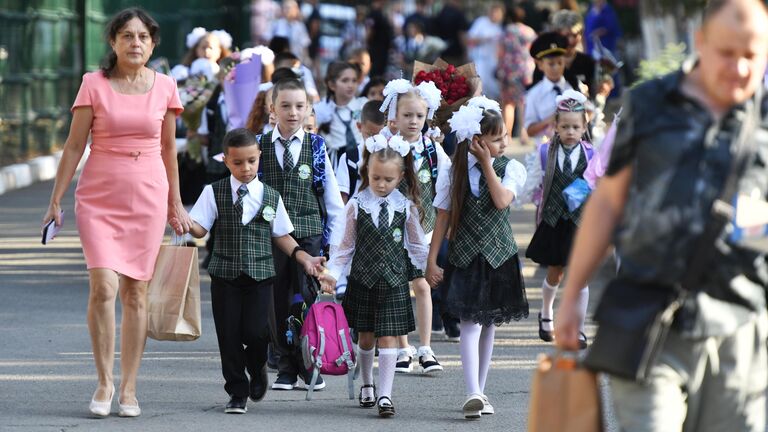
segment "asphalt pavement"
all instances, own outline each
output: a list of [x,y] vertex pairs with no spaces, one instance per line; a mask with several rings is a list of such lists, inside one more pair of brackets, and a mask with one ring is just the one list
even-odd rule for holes
[[[250,404],[246,415],[225,415],[222,409],[228,398],[224,391],[210,301],[210,278],[201,270],[203,336],[195,342],[165,342],[148,340],[139,376],[138,395],[143,414],[137,419],[123,419],[113,415],[105,419],[91,419],[87,406],[97,383],[86,322],[88,282],[85,264],[75,226],[73,183],[64,199],[65,225],[59,236],[47,247],[40,244],[40,223],[51,192],[51,180],[0,195],[0,398],[0,431],[227,431],[318,430],[329,431],[362,429],[369,431],[400,429],[426,431],[526,431],[531,378],[539,353],[553,352],[553,346],[538,339],[536,321],[544,272],[528,260],[524,261],[525,284],[531,308],[529,319],[501,326],[496,333],[494,356],[486,391],[497,413],[474,421],[464,420],[461,413],[464,391],[458,345],[436,334],[432,346],[446,371],[436,376],[423,376],[417,373],[396,376],[393,397],[398,414],[392,419],[379,419],[374,410],[363,410],[346,397],[346,377],[326,377],[328,387],[307,402],[303,391],[269,391],[262,402]],[[532,205],[514,212],[513,227],[522,258],[534,230]],[[604,278],[591,284],[593,308]],[[119,351],[114,374],[119,381]],[[608,430],[614,430],[613,421],[607,413]],[[411,334],[411,344],[418,345],[418,336]],[[512,154],[519,158],[524,150],[517,148]],[[595,332],[590,322],[588,336]],[[270,382],[276,377],[270,370]]]

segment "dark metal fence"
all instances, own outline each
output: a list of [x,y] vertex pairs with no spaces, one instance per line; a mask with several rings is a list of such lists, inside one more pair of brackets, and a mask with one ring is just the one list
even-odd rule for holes
[[82,74],[97,68],[108,46],[103,38],[104,26],[111,15],[123,8],[131,6],[142,6],[160,23],[162,40],[155,52],[155,57],[166,57],[173,66],[184,54],[186,34],[195,26],[226,29],[241,46],[250,39],[249,30],[250,2],[246,0],[187,0],[180,2],[141,0],[0,0],[0,166],[40,154],[46,154],[61,147],[65,141],[71,116],[69,110],[80,84]]

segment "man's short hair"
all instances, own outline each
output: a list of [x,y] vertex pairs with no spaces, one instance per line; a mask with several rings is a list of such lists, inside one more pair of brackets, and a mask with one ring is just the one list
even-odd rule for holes
[[550,20],[551,26],[553,31],[570,30],[577,26],[583,26],[583,21],[582,17],[579,13],[569,10],[559,10],[552,15]]

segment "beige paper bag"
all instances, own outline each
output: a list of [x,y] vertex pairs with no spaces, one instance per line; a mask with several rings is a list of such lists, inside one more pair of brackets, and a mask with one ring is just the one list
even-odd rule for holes
[[200,285],[197,247],[162,245],[155,266],[154,275],[148,286],[148,337],[158,340],[183,341],[190,341],[198,339],[201,334]]
[[596,374],[578,366],[575,359],[557,355],[553,356],[540,355],[539,362],[532,381],[528,422],[528,432],[603,432],[601,406]]

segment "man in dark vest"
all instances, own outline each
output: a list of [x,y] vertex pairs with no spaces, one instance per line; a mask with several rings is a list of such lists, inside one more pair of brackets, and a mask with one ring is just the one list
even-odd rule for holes
[[[766,292],[768,281],[765,248],[733,237],[744,225],[729,214],[768,215],[757,210],[768,198],[768,147],[767,101],[762,95],[762,81],[768,54],[768,16],[764,3],[757,0],[711,0],[705,11],[703,23],[695,38],[698,62],[690,67],[641,85],[629,92],[609,167],[587,204],[570,259],[568,275],[556,323],[556,342],[561,349],[577,349],[579,325],[577,295],[601,261],[613,241],[622,266],[606,289],[594,317],[600,326],[587,360],[600,361],[597,349],[602,335],[634,327],[633,320],[650,309],[654,316],[671,305],[682,304],[672,318],[666,338],[638,337],[637,346],[660,340],[657,355],[651,354],[649,362],[626,361],[629,350],[611,352],[611,361],[643,366],[638,373],[624,374],[618,369],[609,373],[616,414],[623,431],[764,431],[766,427],[766,387],[768,382]],[[629,346],[619,338],[611,338],[610,346]],[[697,272],[689,272],[687,267],[703,267]],[[696,283],[688,283],[692,274]]]

